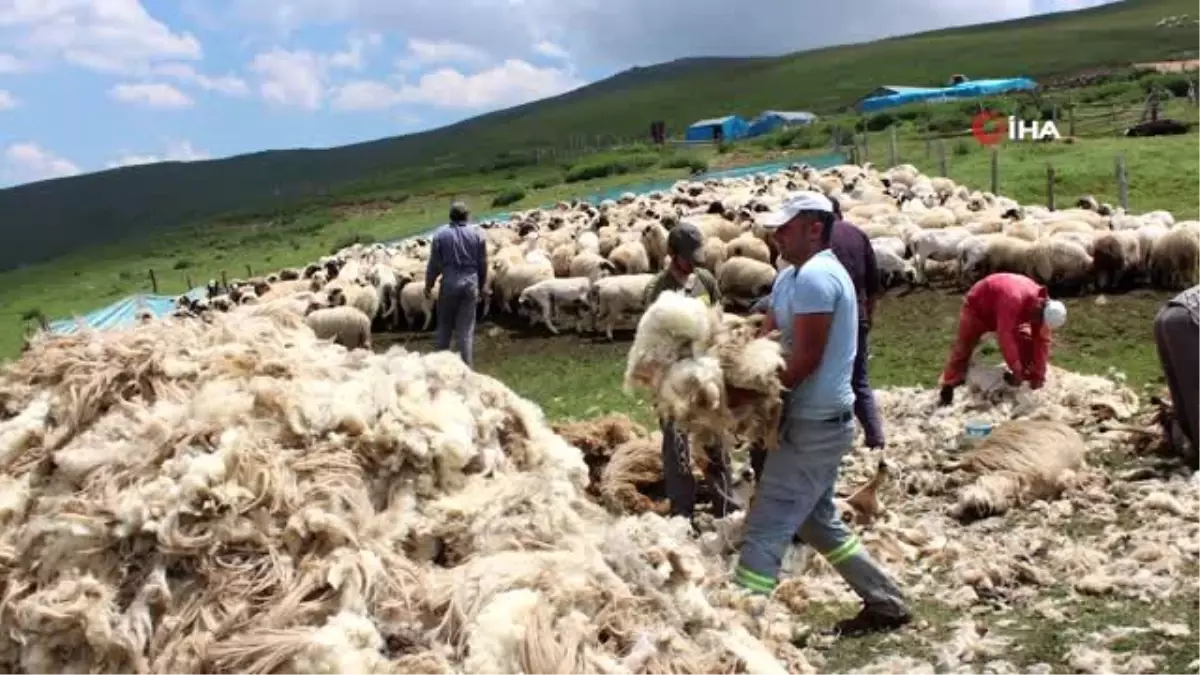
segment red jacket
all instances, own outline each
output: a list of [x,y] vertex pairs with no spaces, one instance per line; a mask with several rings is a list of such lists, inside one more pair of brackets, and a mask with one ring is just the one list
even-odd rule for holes
[[[1008,273],[994,273],[976,283],[967,294],[966,303],[972,312],[987,329],[996,333],[1000,348],[1009,369],[1019,381],[1026,380],[1036,384],[1044,382],[1050,350],[1050,329],[1044,324],[1039,308],[1048,297],[1047,289],[1026,276]],[[1029,363],[1022,358],[1021,335],[1023,327],[1030,331],[1032,350]]]

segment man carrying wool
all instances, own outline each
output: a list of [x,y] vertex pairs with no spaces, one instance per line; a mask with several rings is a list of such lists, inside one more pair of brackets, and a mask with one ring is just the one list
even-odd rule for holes
[[[679,291],[702,300],[707,306],[721,301],[718,284],[713,275],[696,264],[704,240],[702,233],[695,225],[685,222],[677,225],[669,232],[667,241],[670,262],[666,269],[656,275],[647,286],[642,305],[648,307],[666,290]],[[692,472],[692,465],[688,437],[667,420],[660,420],[664,482],[672,516],[694,517],[696,487]],[[712,509],[714,517],[724,517],[735,507],[731,499],[729,461],[724,449],[708,448],[707,487],[712,496]]]
[[[818,192],[799,192],[790,197],[781,208],[759,222],[773,233],[778,250],[791,265],[776,277],[762,331],[763,335],[778,327],[787,364],[780,378],[787,392],[778,450],[768,453],[756,494],[745,521],[743,542],[734,576],[735,582],[751,591],[768,594],[774,590],[783,555],[795,536],[822,554],[865,602],[862,611],[856,617],[839,622],[834,631],[846,635],[898,628],[912,619],[897,583],[873,561],[858,538],[842,522],[833,499],[842,457],[853,447],[855,395],[850,381],[858,344],[858,300],[852,280],[830,248],[835,218],[830,200]],[[728,390],[730,399],[741,399],[743,392]]]

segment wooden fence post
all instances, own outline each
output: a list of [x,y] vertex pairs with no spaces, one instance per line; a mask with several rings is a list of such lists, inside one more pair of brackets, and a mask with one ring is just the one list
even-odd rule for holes
[[939,176],[944,177],[948,177],[948,170],[944,138],[939,138],[937,143],[938,161],[938,166]]
[[222,270],[221,272],[221,276],[222,288],[228,288],[228,283],[227,278],[226,271]]
[[149,268],[148,274],[151,284],[153,292],[157,294],[158,292],[158,287],[156,277],[153,270]]
[[1128,212],[1128,188],[1127,171],[1123,155],[1119,153],[1116,158],[1116,178],[1118,183],[1119,197],[1119,202],[1122,209]]
[[927,159],[931,158],[932,154],[932,143],[931,134],[927,129],[924,135],[924,142],[925,158]]
[[186,286],[188,291],[190,291],[194,286],[191,278],[190,275],[185,275]]
[[1055,195],[1054,191],[1055,171],[1053,165],[1047,164],[1047,206],[1051,211],[1056,210],[1055,205]]
[[1118,131],[1117,116],[1117,111],[1116,104],[1112,103],[1110,106],[1110,117],[1114,135],[1119,135]]
[[999,154],[998,149],[994,145],[991,149],[990,166],[990,176],[991,180],[990,184],[992,195],[999,195]]
[[889,168],[897,166],[898,162],[898,156],[897,135],[896,126],[893,125],[889,127],[890,134],[889,143],[889,161],[888,166]]
[[1076,127],[1075,106],[1073,102],[1069,102],[1067,111],[1068,115],[1068,136],[1072,137],[1076,137]]
[[[246,267],[247,277],[253,277],[252,267],[248,264],[246,264]],[[356,235],[356,239],[357,237],[359,235]]]
[[862,157],[863,163],[870,162],[869,141],[869,132],[864,122],[864,127],[862,137]]

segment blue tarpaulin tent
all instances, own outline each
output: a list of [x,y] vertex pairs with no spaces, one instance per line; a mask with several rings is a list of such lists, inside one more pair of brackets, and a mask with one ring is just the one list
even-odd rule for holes
[[[138,312],[144,309],[157,318],[170,314],[175,308],[175,296],[168,296],[144,294],[138,294],[126,297],[106,307],[98,309],[78,317],[86,327],[96,330],[106,330],[134,325],[137,321]],[[78,331],[78,322],[76,318],[53,321],[49,323],[50,332],[58,334],[72,334]],[[202,298],[204,289],[190,290],[189,295],[199,292]]]
[[1031,91],[1037,88],[1037,83],[1028,78],[1011,78],[1007,79],[969,80],[952,86],[939,88],[890,87],[882,87],[860,101],[856,107],[860,112],[870,112],[917,102],[938,102],[997,95],[1017,91]]
[[809,112],[765,111],[749,123],[747,137],[756,137],[784,127],[811,124],[817,120],[817,116]]
[[716,133],[719,129],[724,140],[732,140],[744,137],[748,127],[747,122],[737,115],[730,115],[725,117],[701,120],[694,123],[687,128],[685,135],[685,141],[712,141],[716,139]]

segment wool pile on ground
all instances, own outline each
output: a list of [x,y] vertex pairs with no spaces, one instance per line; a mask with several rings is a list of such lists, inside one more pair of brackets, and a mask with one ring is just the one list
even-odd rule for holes
[[43,340],[1,374],[0,574],[6,590],[0,602],[0,668],[9,672],[717,672],[806,667],[803,655],[788,643],[765,647],[748,615],[710,601],[701,586],[718,573],[688,536],[689,524],[648,515],[618,519],[584,497],[589,474],[581,453],[552,432],[539,409],[494,379],[471,372],[452,354],[417,355],[395,348],[381,355],[320,343],[307,328],[283,326],[265,317],[215,317],[210,323],[162,321],[115,332]]

